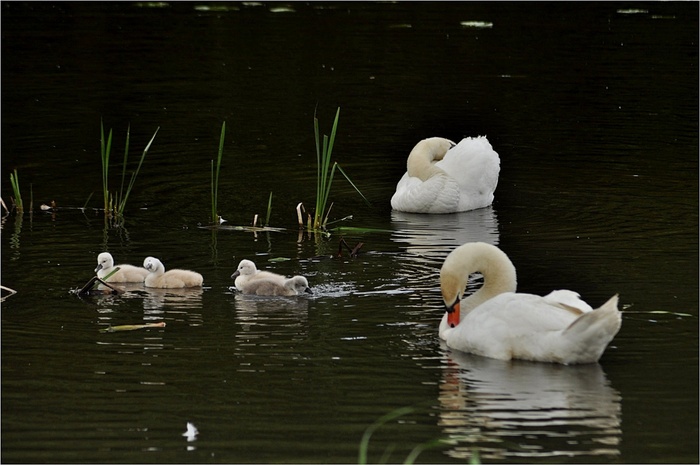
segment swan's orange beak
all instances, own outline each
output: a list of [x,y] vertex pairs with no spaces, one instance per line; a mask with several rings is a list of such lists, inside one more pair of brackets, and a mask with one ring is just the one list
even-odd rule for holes
[[461,300],[457,299],[454,304],[446,309],[448,313],[447,322],[450,328],[454,328],[459,324],[460,320],[460,301]]

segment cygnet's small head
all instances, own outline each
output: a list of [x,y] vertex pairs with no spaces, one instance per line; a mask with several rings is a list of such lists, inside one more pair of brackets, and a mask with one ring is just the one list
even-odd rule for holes
[[302,276],[294,276],[288,280],[288,284],[295,290],[298,295],[300,295],[304,293],[313,294],[312,290],[310,289],[309,284],[306,278]]
[[98,264],[94,271],[97,272],[103,269],[109,269],[113,267],[114,263],[113,258],[110,253],[106,252],[98,254],[97,261]]
[[143,265],[143,267],[150,272],[155,272],[161,263],[159,260],[153,257],[148,257],[144,260]]
[[245,259],[241,260],[236,271],[231,275],[231,278],[234,279],[241,275],[245,276],[257,274],[257,269],[254,263],[249,260]]

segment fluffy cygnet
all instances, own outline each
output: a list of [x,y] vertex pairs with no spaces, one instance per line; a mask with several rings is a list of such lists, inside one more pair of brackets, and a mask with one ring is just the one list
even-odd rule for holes
[[[128,283],[143,282],[149,272],[144,268],[126,264],[121,264],[116,266],[120,268],[120,269],[106,280],[106,282],[115,283]],[[97,277],[104,280],[104,277],[110,274],[115,269],[113,257],[109,252],[103,252],[98,255],[97,260],[98,264],[94,271],[97,273]]]
[[306,278],[302,276],[296,276],[286,279],[281,285],[279,281],[261,278],[250,280],[244,284],[242,291],[243,294],[275,296],[293,296],[300,295],[304,293],[312,293]]
[[160,288],[179,288],[198,287],[202,286],[203,278],[202,274],[187,270],[175,269],[165,272],[165,268],[161,261],[153,257],[147,257],[144,261],[143,267],[149,272],[144,281],[145,287]]
[[245,284],[251,280],[264,279],[274,282],[282,286],[285,284],[286,277],[278,274],[266,271],[257,270],[256,266],[252,261],[245,259],[240,261],[237,270],[230,277],[235,280],[234,283],[237,290],[242,291]]

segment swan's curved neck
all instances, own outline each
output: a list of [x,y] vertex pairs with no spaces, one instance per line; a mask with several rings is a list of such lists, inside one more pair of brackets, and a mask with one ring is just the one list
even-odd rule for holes
[[[448,256],[443,267],[446,271],[445,275],[450,275],[454,278],[453,292],[463,293],[470,275],[478,272],[482,274],[484,279],[484,285],[471,295],[461,301],[461,308],[464,314],[486,301],[504,292],[515,292],[517,285],[516,270],[506,254],[496,247],[483,243],[473,243],[459,247]],[[446,276],[443,275],[442,280],[446,281]],[[451,296],[445,295],[447,300]]]
[[156,275],[160,275],[164,274],[165,271],[164,266],[162,263],[163,262],[155,262],[153,271],[151,272],[154,273]]
[[437,174],[445,173],[444,171],[435,166],[435,162],[442,160],[449,149],[451,142],[445,139],[437,138],[431,138],[420,141],[413,149],[409,155],[407,162],[407,171],[409,176],[416,177],[424,181]]

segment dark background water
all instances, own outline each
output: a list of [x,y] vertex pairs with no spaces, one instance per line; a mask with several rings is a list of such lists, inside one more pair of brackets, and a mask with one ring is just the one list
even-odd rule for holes
[[[25,203],[32,198],[34,210],[2,219],[2,284],[19,292],[2,303],[2,460],[12,462],[355,462],[364,430],[385,413],[409,405],[414,411],[379,428],[371,439],[369,461],[403,461],[414,446],[450,437],[451,443],[421,452],[419,462],[464,461],[477,450],[483,462],[698,462],[698,3],[553,3],[459,2],[383,3],[2,3],[2,197],[9,206],[11,170],[17,169]],[[520,291],[543,294],[558,288],[575,289],[594,307],[620,292],[624,326],[598,365],[583,368],[497,362],[450,352],[437,341],[437,324],[442,314],[437,273],[444,258],[457,244],[479,239],[500,245],[516,264]],[[413,144],[427,136],[456,139],[485,134],[501,158],[502,168],[494,206],[457,215],[408,215],[391,212],[389,202]],[[364,243],[360,259],[310,259],[337,251],[340,232],[326,239],[296,233],[296,203],[311,206],[315,194],[314,111],[327,135],[337,106],[342,109],[334,157],[373,204],[368,208],[342,177],[333,182],[333,219],[354,215],[346,225],[379,229],[370,233],[344,232],[348,244]],[[97,254],[106,249],[120,262],[140,263],[147,254],[160,257],[168,267],[194,268],[205,276],[205,290],[192,293],[133,291],[123,296],[82,300],[68,292],[90,279]],[[132,161],[160,126],[129,200],[123,228],[106,224],[100,212],[65,209],[46,214],[37,207],[53,200],[61,207],[101,206],[100,119],[114,132],[111,187],[116,190],[127,125],[131,124]],[[306,274],[316,292],[310,299],[247,299],[229,292],[230,275],[242,257],[284,274]],[[274,192],[271,225],[286,229],[276,234],[201,229],[210,219],[210,171],[224,120],[227,130],[219,192],[219,213],[233,225],[249,225],[255,213],[265,216],[269,193]],[[165,320],[165,329],[103,334],[99,328]],[[195,442],[181,436],[189,420],[201,431]]]

